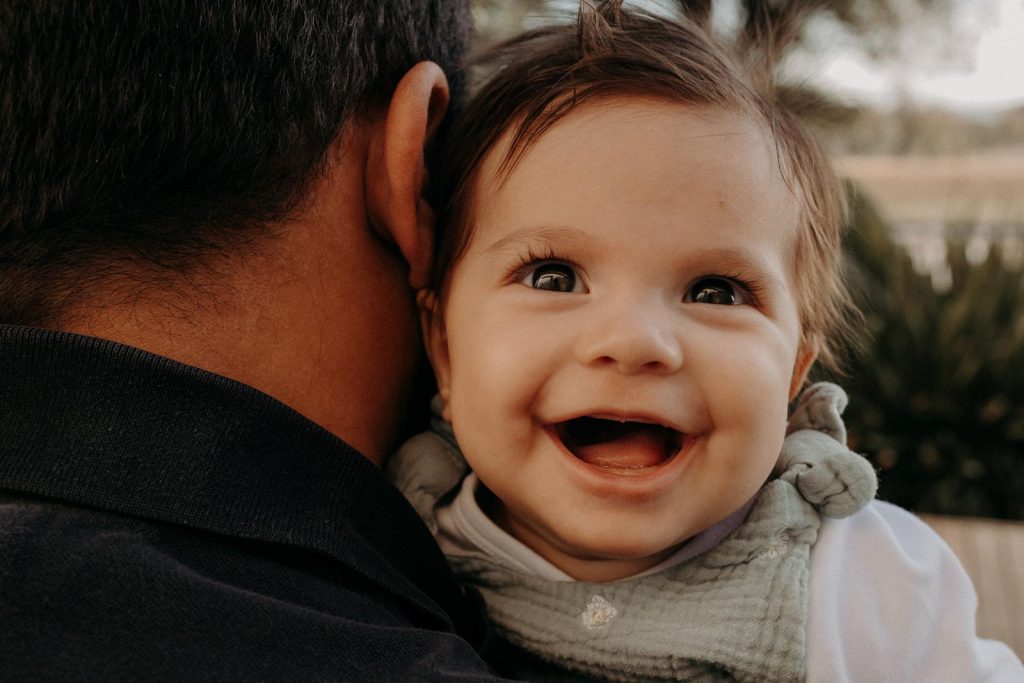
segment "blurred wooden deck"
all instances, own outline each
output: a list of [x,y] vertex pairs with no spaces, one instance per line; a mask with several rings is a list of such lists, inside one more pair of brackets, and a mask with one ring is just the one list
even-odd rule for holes
[[980,636],[1005,642],[1024,659],[1024,522],[1011,522],[995,520],[927,515],[920,515],[949,545],[958,556],[975,585],[978,595],[977,629]]

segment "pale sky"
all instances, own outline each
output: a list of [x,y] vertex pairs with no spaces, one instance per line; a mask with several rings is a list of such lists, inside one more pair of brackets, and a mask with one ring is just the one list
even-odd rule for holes
[[[794,70],[809,81],[820,84],[851,99],[884,106],[896,104],[902,91],[921,104],[940,105],[959,110],[980,112],[1024,105],[1024,0],[954,0],[954,15],[947,28],[953,39],[934,26],[909,31],[901,44],[902,60],[894,64],[874,63],[864,58],[854,41],[836,40],[837,49],[804,56],[794,61]],[[958,51],[953,57],[945,53],[951,46]]]

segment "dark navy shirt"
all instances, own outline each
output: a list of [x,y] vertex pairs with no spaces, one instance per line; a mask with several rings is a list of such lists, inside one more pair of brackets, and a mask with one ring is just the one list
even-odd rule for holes
[[477,653],[487,633],[480,599],[457,584],[437,546],[411,507],[376,467],[342,441],[269,396],[231,380],[114,342],[58,332],[0,325],[0,680],[481,680],[493,679]]

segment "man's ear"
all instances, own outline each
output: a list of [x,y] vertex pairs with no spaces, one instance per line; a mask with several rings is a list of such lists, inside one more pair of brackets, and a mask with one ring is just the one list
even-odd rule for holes
[[422,334],[428,358],[434,370],[440,396],[443,404],[442,417],[451,423],[451,410],[450,406],[451,388],[450,365],[447,340],[443,319],[439,307],[437,296],[432,290],[424,289],[417,292],[417,303],[419,307]]
[[426,176],[424,146],[440,125],[448,105],[449,93],[447,79],[438,65],[432,62],[420,62],[407,72],[398,84],[386,112],[383,125],[373,127],[366,172],[366,188],[367,208],[371,224],[382,238],[395,244],[408,264],[410,285],[417,289],[426,285],[430,265],[433,228],[433,213],[422,195]]
[[810,339],[801,345],[795,363],[789,391],[789,400],[793,401],[799,393],[804,384],[811,369],[818,356],[818,344],[816,339]]

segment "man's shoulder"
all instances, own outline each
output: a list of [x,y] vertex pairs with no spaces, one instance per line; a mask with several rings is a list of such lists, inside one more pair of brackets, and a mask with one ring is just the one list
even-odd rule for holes
[[[178,621],[186,632],[208,627],[231,628],[238,619],[260,620],[275,614],[301,613],[311,622],[342,618],[354,611],[365,621],[388,625],[401,624],[401,611],[390,602],[386,593],[347,574],[345,565],[326,561],[315,552],[279,544],[234,538],[177,524],[165,523],[61,502],[7,494],[0,499],[0,591],[6,597],[0,604],[4,619],[24,617],[54,627],[112,629]],[[117,624],[122,615],[129,615],[132,623]],[[352,554],[371,551],[353,546]]]
[[[0,590],[9,597],[0,608],[9,607],[14,603],[30,601],[35,587],[52,589],[63,580],[75,579],[82,581],[88,578],[88,567],[103,568],[110,572],[127,570],[131,565],[111,560],[126,555],[129,546],[138,545],[145,533],[145,524],[131,518],[42,498],[10,493],[0,493]],[[17,590],[4,590],[12,586],[17,586]]]
[[4,494],[0,497],[0,620],[5,635],[0,641],[0,677],[111,678],[259,677],[380,679],[412,676],[428,659],[449,668],[454,680],[486,677],[486,668],[466,642],[449,632],[416,627],[392,595],[312,551],[230,537],[48,500]]

